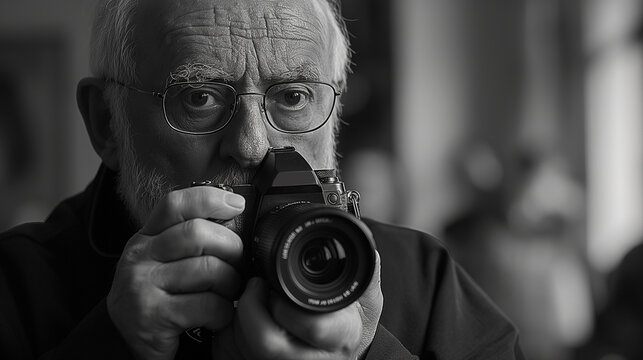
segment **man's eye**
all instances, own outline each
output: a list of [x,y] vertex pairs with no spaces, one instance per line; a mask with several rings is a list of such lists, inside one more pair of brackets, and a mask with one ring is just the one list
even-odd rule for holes
[[284,103],[291,106],[299,104],[305,97],[306,96],[301,93],[296,91],[292,91],[285,94],[284,95]]
[[299,110],[304,108],[311,102],[312,98],[309,92],[302,90],[284,90],[278,95],[277,102],[278,103],[285,108],[292,110]]
[[194,91],[189,93],[187,97],[187,101],[189,106],[198,107],[211,106],[216,105],[215,97],[211,94],[207,92],[203,91]]

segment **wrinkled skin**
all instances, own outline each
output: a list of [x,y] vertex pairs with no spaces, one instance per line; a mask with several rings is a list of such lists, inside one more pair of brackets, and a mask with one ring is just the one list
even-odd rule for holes
[[[163,89],[169,74],[184,64],[197,63],[206,64],[221,70],[227,81],[239,92],[262,92],[273,82],[293,79],[317,79],[329,82],[331,70],[328,51],[329,46],[319,46],[325,42],[319,34],[326,31],[319,16],[312,16],[316,11],[310,2],[234,1],[148,1],[140,7],[138,22],[142,24],[136,34],[138,74],[141,86],[150,89]],[[129,117],[133,125],[132,132],[134,145],[141,162],[163,170],[173,184],[186,184],[195,179],[202,179],[234,161],[244,168],[257,166],[269,147],[292,145],[316,168],[331,167],[333,134],[331,123],[314,132],[300,135],[289,135],[278,132],[267,124],[261,110],[259,96],[247,96],[242,99],[235,116],[223,131],[209,136],[189,136],[177,134],[163,120],[162,110],[159,100],[143,94],[132,94]]]
[[[379,266],[368,289],[359,301],[341,310],[325,314],[311,314],[272,294],[261,279],[254,278],[244,285],[239,267],[244,246],[238,235],[224,226],[204,219],[231,219],[243,210],[243,199],[237,195],[207,187],[185,188],[193,179],[206,179],[234,162],[244,169],[257,166],[270,146],[294,145],[314,168],[334,167],[332,120],[315,132],[299,135],[281,134],[266,124],[258,96],[244,96],[230,124],[221,132],[206,136],[191,136],[175,132],[165,123],[160,101],[152,96],[130,92],[127,109],[134,149],[141,164],[163,173],[171,183],[183,189],[173,191],[156,205],[139,232],[130,239],[119,262],[113,285],[107,299],[108,311],[114,323],[139,359],[172,359],[177,349],[179,335],[188,327],[203,326],[215,332],[212,354],[215,359],[351,359],[362,356],[373,339],[383,304],[379,281]],[[135,37],[138,86],[145,89],[163,89],[170,73],[187,64],[207,64],[221,72],[214,80],[227,81],[240,92],[262,92],[273,82],[298,79],[332,82],[328,18],[320,12],[321,5],[314,1],[283,0],[279,1],[204,1],[148,0],[139,5]],[[238,307],[234,309],[232,300],[240,296]]]

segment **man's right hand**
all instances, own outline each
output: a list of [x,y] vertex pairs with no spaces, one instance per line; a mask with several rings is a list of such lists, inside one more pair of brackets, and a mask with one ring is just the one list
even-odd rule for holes
[[108,314],[138,359],[172,359],[178,347],[179,336],[186,328],[203,327],[215,331],[228,325],[234,314],[233,300],[242,289],[242,279],[237,267],[241,262],[243,247],[242,242],[238,235],[224,226],[205,219],[230,219],[240,214],[244,206],[243,197],[214,187],[201,186],[174,191],[157,204],[142,229],[129,240],[120,258],[111,289],[107,297]]

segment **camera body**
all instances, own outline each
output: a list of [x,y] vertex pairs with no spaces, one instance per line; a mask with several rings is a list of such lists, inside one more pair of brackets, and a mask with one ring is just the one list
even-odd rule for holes
[[318,312],[334,311],[346,306],[359,298],[370,282],[375,266],[375,247],[371,232],[359,218],[359,195],[355,192],[346,190],[343,182],[338,179],[335,169],[313,170],[303,157],[292,147],[270,148],[250,184],[233,185],[204,182],[194,182],[193,186],[205,185],[214,186],[240,194],[246,199],[246,207],[242,214],[235,219],[244,242],[244,254],[249,268],[262,277],[275,289],[303,308]]

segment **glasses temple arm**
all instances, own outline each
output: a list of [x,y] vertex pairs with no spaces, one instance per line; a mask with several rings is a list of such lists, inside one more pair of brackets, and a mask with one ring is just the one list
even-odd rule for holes
[[124,87],[131,90],[144,94],[152,95],[159,98],[163,98],[163,93],[158,91],[150,91],[137,88],[123,83],[117,80],[109,78],[105,79],[106,82],[111,82]]

